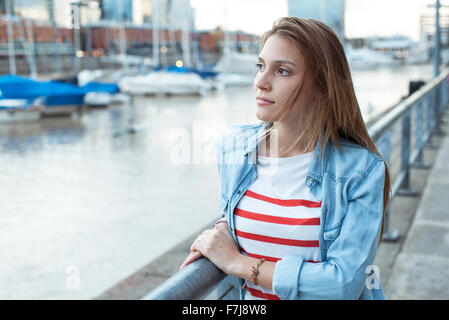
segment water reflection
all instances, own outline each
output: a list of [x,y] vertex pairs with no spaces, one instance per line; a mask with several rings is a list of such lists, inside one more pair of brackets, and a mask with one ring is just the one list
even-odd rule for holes
[[36,151],[44,148],[46,144],[50,145],[63,144],[71,145],[82,139],[83,133],[83,127],[79,120],[67,117],[59,118],[44,118],[37,122],[8,124],[0,124],[0,138],[1,152],[17,152],[21,153],[29,151]]

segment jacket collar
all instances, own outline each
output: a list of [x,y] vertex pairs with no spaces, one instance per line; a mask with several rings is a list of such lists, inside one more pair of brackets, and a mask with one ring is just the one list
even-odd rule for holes
[[244,153],[245,155],[249,153],[252,153],[256,151],[259,143],[262,140],[264,131],[272,126],[272,122],[264,122],[255,133],[249,137],[248,142],[245,146]]
[[[323,148],[322,153],[320,159],[320,144],[318,138],[313,153],[313,159],[311,165],[307,174],[308,177],[321,182],[323,176],[326,169],[330,150],[331,149],[330,140]],[[259,143],[263,137],[264,131],[272,126],[272,122],[264,122],[260,127],[255,134],[254,134],[249,138],[244,150],[245,154],[249,155],[253,162],[251,163],[256,163],[255,158],[256,160],[257,148]]]

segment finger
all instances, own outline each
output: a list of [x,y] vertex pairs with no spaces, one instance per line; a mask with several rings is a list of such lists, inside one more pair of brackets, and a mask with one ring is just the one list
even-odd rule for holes
[[201,252],[197,251],[193,252],[192,251],[183,263],[180,268],[180,270],[184,268],[184,267],[198,259],[203,256],[202,255]]
[[206,229],[195,239],[190,248],[190,251],[198,251],[199,249],[199,245],[200,241],[209,235],[210,235],[212,231],[213,233],[213,229]]
[[199,239],[196,239],[192,244],[190,248],[190,250],[192,253],[196,251],[197,251],[197,240]]
[[220,221],[220,223],[218,223],[215,225],[215,229],[220,230],[224,230],[229,228],[227,221]]
[[190,258],[192,254],[191,252],[186,258],[182,264],[181,265],[179,269],[181,270],[183,268],[188,264],[190,263],[189,260],[190,262]]

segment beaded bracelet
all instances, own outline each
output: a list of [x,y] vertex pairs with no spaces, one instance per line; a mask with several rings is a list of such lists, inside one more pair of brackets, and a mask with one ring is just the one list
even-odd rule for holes
[[254,285],[257,285],[257,276],[259,273],[259,268],[263,263],[266,260],[264,259],[263,258],[258,261],[256,266],[253,265],[251,269],[252,273],[251,274],[248,278],[243,285],[240,290],[243,290],[247,285],[250,280],[252,281]]

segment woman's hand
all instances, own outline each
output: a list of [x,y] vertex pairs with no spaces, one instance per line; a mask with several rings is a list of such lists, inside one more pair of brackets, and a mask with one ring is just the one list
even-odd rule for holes
[[190,248],[191,252],[182,265],[181,269],[192,262],[203,256],[207,257],[215,265],[224,272],[228,274],[232,271],[233,262],[241,255],[230,233],[228,224],[224,221],[220,221],[220,223],[216,223],[213,229],[205,230],[201,235],[197,237]]

